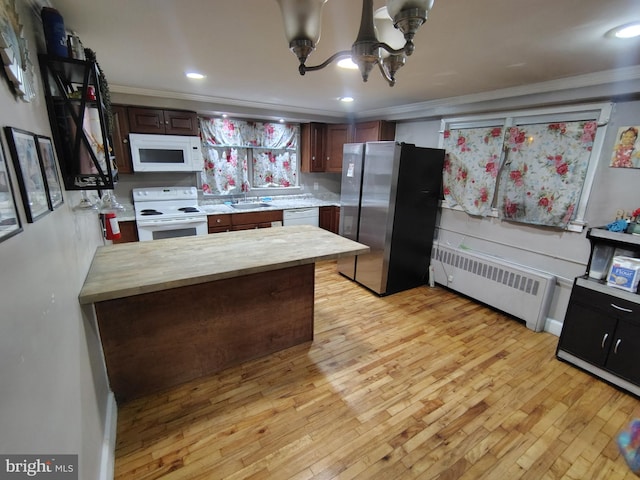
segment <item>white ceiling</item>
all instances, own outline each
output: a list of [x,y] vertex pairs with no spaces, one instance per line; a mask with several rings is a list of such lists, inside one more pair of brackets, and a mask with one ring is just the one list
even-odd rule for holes
[[[139,94],[196,100],[218,106],[227,104],[229,112],[248,106],[275,112],[344,117],[351,113],[364,117],[401,107],[455,97],[479,94],[563,79],[570,86],[572,77],[596,83],[616,70],[626,78],[640,79],[640,38],[625,41],[604,36],[612,27],[640,19],[640,0],[436,0],[428,19],[415,37],[416,51],[398,73],[396,87],[389,87],[374,69],[368,83],[363,83],[357,71],[344,71],[332,65],[323,70],[300,76],[297,71],[297,59],[287,48],[279,7],[275,0],[51,0],[63,16],[67,29],[76,31],[85,46],[94,50],[113,92]],[[324,7],[321,40],[307,64],[319,64],[336,51],[349,49],[358,33],[361,0],[329,0]],[[204,81],[188,80],[183,73],[190,70],[196,70],[208,75]],[[336,100],[345,94],[356,98],[354,104],[344,105]],[[374,9],[383,6],[384,0],[374,0]]]

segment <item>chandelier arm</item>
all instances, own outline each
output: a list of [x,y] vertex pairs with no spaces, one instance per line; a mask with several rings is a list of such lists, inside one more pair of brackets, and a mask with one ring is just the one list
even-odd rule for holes
[[382,61],[378,61],[377,64],[378,62],[379,69],[382,75],[388,83],[390,87],[394,86],[396,82],[395,78],[392,78],[385,69]]
[[379,43],[374,45],[373,48],[381,48],[385,50],[392,55],[398,55],[400,54],[411,55],[415,47],[412,41],[408,40],[402,48],[398,49],[394,49],[386,43]]
[[320,64],[313,66],[306,66],[303,62],[299,66],[299,71],[302,76],[308,71],[314,71],[319,70],[324,68],[334,61],[343,58],[351,57],[351,53],[350,49],[345,51],[341,51],[336,53]]

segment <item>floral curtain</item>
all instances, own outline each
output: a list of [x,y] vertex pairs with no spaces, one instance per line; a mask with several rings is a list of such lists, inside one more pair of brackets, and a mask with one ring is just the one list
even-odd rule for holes
[[500,166],[503,137],[503,128],[494,126],[476,128],[454,129],[444,131],[444,147],[446,154],[443,174],[444,196],[450,205],[458,205],[471,215],[485,216],[491,213],[497,178]]
[[200,118],[202,149],[205,160],[205,166],[202,175],[203,193],[209,195],[221,195],[245,192],[252,188],[286,187],[297,185],[297,154],[299,126],[275,123],[249,122],[240,120],[213,118]]
[[223,147],[209,147],[202,149],[204,160],[204,168],[201,174],[203,194],[208,195],[221,195],[238,193],[248,191],[248,185],[247,150],[243,148]]
[[259,147],[277,149],[297,149],[298,126],[285,124],[253,122],[224,118],[200,118],[202,141],[206,146],[232,146]]
[[573,217],[581,192],[588,166],[597,126],[596,121],[575,121],[563,123],[551,123],[516,126],[509,128],[506,141],[508,149],[504,168],[501,173],[498,194],[498,202],[501,218],[525,223],[558,227],[566,227]]
[[263,150],[253,149],[253,186],[258,188],[275,187],[287,187],[297,185],[296,178],[297,166],[297,156],[295,151],[287,151]]

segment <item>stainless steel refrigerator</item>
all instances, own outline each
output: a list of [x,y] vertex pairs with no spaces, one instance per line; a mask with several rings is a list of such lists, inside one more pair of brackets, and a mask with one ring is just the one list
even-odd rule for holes
[[428,271],[441,193],[444,150],[418,147],[411,144],[400,144],[392,142],[374,142],[344,145],[341,189],[339,234],[345,237],[370,246],[370,253],[338,260],[338,272],[380,295],[387,295],[418,286],[428,282]]

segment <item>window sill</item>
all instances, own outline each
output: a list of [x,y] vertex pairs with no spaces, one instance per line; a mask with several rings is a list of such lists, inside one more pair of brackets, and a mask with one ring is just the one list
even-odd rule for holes
[[[564,229],[565,231],[579,233],[583,232],[583,231],[586,226],[586,222],[578,220],[574,220]],[[466,213],[463,208],[458,205],[453,206],[449,204],[446,200],[441,200],[440,203],[441,208],[443,208],[455,211]],[[498,210],[496,208],[492,208],[491,213],[483,218],[499,218]],[[536,227],[536,225],[530,224],[522,224],[532,227]],[[478,216],[479,219],[484,217]]]

